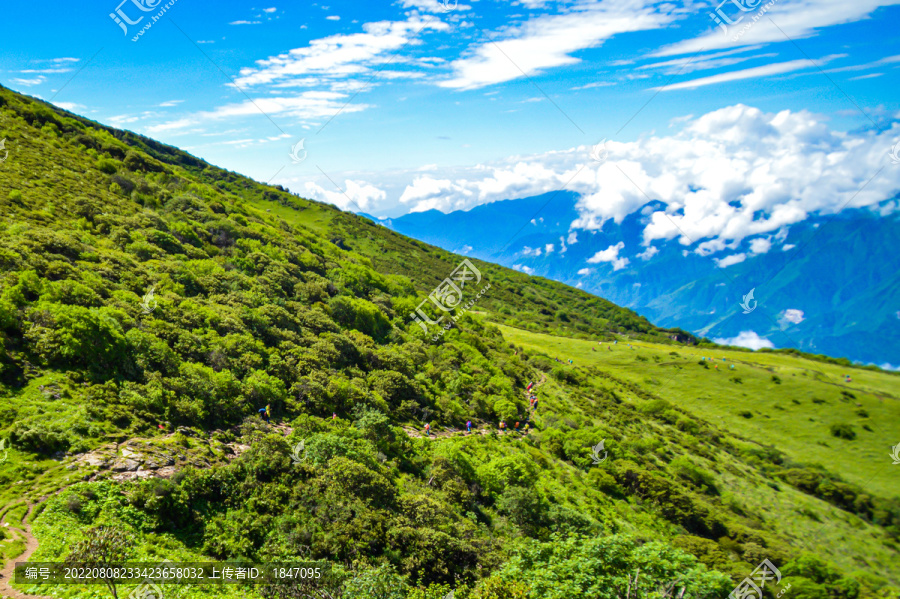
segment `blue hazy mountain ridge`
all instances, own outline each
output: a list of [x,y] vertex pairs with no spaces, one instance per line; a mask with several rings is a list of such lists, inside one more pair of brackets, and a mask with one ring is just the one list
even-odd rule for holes
[[[752,254],[748,238],[731,250],[703,256],[695,251],[704,238],[683,246],[677,239],[653,243],[659,252],[645,259],[638,256],[648,248],[640,244],[650,213],[665,206],[659,201],[652,202],[617,223],[609,219],[598,232],[569,228],[578,217],[576,193],[559,192],[517,200],[506,200],[446,214],[433,210],[378,221],[393,230],[447,250],[512,267],[578,287],[640,313],[661,327],[678,327],[712,339],[761,338],[779,348],[790,347],[866,363],[900,365],[900,308],[896,300],[900,287],[900,214],[877,209],[846,209],[838,214],[814,214],[787,229],[786,236],[773,238],[769,252]],[[596,253],[621,243],[618,259],[627,258],[629,263],[588,262]],[[740,253],[747,255],[743,262],[719,268],[716,259]],[[741,306],[742,297],[753,289],[756,308],[747,314]]]

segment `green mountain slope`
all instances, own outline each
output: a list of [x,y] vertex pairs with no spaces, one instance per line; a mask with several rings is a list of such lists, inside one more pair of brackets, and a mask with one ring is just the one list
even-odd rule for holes
[[[175,149],[97,125],[0,88],[0,130],[10,154],[0,167],[0,423],[6,456],[0,464],[0,512],[9,527],[0,550],[7,561],[25,550],[32,534],[40,545],[30,559],[59,560],[113,529],[129,536],[131,557],[138,561],[240,559],[264,562],[326,560],[334,572],[332,596],[408,598],[469,597],[650,597],[660,584],[684,590],[684,597],[725,596],[765,558],[778,565],[785,579],[770,595],[790,584],[791,597],[888,597],[900,583],[897,567],[897,485],[889,480],[885,422],[897,417],[897,376],[779,353],[733,352],[742,382],[714,381],[695,356],[713,349],[681,331],[660,329],[630,311],[559,284],[475,261],[489,290],[442,335],[422,330],[409,316],[462,259],[396,234],[363,219],[213,167]],[[166,587],[166,597],[300,597],[302,588]],[[104,587],[25,585],[21,589],[61,597],[110,596]],[[532,413],[524,387],[538,380],[538,409]],[[780,394],[753,406],[733,389],[748,393]],[[501,418],[511,426],[529,420],[529,430],[497,432]],[[618,340],[614,350],[594,348],[597,340]],[[273,422],[263,422],[257,411],[269,405]],[[842,368],[854,376],[854,384],[841,384]],[[853,458],[880,462],[853,467]]]

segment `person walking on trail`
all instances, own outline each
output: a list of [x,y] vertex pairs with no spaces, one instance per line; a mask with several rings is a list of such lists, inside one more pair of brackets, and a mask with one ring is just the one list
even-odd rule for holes
[[269,418],[268,413],[266,408],[260,408],[258,411],[262,417],[266,420],[267,424],[269,422]]
[[267,404],[265,408],[266,418],[267,422],[269,422],[271,417],[271,408],[270,404]]
[[430,436],[430,429],[431,431],[430,423],[426,423],[424,428],[426,436]]
[[471,433],[471,424],[472,426],[471,420],[468,420],[466,424],[467,432],[470,433]]
[[333,421],[336,420],[337,417],[336,412],[333,412]]
[[506,424],[502,419],[499,424],[499,429],[500,427],[501,432],[504,432],[506,428]]
[[515,431],[518,432],[520,424],[519,421],[516,421],[515,426]]

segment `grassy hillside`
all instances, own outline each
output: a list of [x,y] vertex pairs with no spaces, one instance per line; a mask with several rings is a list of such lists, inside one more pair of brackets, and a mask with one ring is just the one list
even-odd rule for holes
[[[331,563],[335,578],[329,589],[166,587],[166,597],[287,597],[327,590],[332,596],[437,599],[454,590],[456,598],[650,597],[661,584],[692,597],[724,597],[765,558],[777,563],[786,580],[764,590],[771,596],[790,583],[791,598],[888,597],[897,592],[898,491],[876,464],[889,464],[882,423],[896,416],[897,378],[873,370],[851,369],[854,383],[841,383],[842,366],[808,358],[715,349],[714,357],[738,360],[738,373],[708,372],[696,356],[711,351],[688,334],[658,328],[631,312],[559,284],[476,261],[490,291],[435,342],[409,316],[462,259],[334,209],[217,169],[171,147],[105,128],[0,88],[0,134],[10,154],[0,168],[0,434],[11,446],[0,465],[3,558],[59,560],[113,529],[128,537],[131,557],[137,561],[239,559],[268,562],[314,559]],[[104,587],[34,586],[24,590],[59,597],[109,597]],[[529,420],[529,431],[497,433],[497,424]],[[538,380],[539,405],[532,415],[524,387]],[[610,457],[595,465],[590,452],[602,440]],[[592,349],[597,340],[619,340],[614,351]],[[256,412],[271,405],[271,424]],[[423,437],[423,424],[432,423],[435,435]]]

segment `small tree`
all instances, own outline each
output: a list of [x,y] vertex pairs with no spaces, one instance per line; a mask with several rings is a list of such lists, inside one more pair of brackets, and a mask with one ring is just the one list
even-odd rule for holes
[[[125,562],[131,556],[134,540],[124,531],[117,527],[101,525],[90,529],[86,533],[86,538],[76,544],[67,559],[66,563],[90,563],[102,568]],[[102,578],[111,592],[114,599],[118,599],[116,587],[117,581],[113,578]]]

